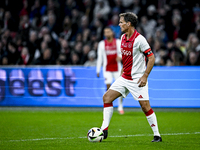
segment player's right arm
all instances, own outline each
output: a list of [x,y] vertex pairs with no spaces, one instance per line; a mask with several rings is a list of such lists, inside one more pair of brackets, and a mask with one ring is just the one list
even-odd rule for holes
[[[120,54],[121,59],[122,58],[121,47],[121,42],[124,35],[125,34],[121,35],[121,39],[119,45],[119,49],[118,50]],[[120,76],[122,76],[123,72],[123,64],[122,62],[122,67]]]
[[122,58],[121,51],[121,41],[118,39],[116,39],[117,47],[117,56],[116,60],[119,62],[121,62]]
[[102,65],[103,59],[103,41],[100,41],[98,45],[97,52],[97,65],[96,69],[97,77],[99,77],[100,70]]
[[123,72],[123,65],[122,67],[120,76],[122,76]]

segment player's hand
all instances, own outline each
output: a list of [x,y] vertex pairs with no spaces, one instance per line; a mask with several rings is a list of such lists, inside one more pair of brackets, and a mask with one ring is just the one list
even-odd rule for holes
[[138,80],[137,85],[139,83],[138,87],[144,87],[146,85],[147,81],[147,76],[145,74]]
[[116,59],[117,62],[119,62],[123,59],[121,57],[117,56]]
[[99,78],[99,73],[97,73],[97,77]]

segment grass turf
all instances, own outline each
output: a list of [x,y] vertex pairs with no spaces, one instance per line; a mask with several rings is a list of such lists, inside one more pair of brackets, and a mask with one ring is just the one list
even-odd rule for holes
[[86,135],[88,130],[92,127],[100,127],[102,120],[102,111],[98,110],[86,111],[80,109],[74,110],[66,110],[0,110],[0,150],[36,150],[45,149],[65,150],[63,149],[71,150],[98,149],[102,150],[106,149],[110,150],[114,149],[118,150],[153,149],[155,150],[160,149],[167,150],[171,149],[192,150],[199,149],[200,143],[200,112],[198,111],[189,112],[185,111],[156,111],[160,132],[164,142],[156,143],[152,143],[153,134],[144,114],[140,111],[126,111],[124,115],[119,115],[116,110],[114,112],[109,129],[109,134],[108,138],[100,143],[92,143],[87,140]]

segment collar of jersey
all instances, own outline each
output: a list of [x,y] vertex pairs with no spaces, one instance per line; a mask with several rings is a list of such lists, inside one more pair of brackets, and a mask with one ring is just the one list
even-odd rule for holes
[[129,39],[130,40],[127,40],[126,35],[125,33],[125,37],[124,40],[126,40],[126,42],[130,42],[134,41],[137,33],[138,33],[136,29],[135,30],[133,34]]

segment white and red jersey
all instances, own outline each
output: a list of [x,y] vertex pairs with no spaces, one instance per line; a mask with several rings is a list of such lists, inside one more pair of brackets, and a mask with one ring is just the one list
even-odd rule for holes
[[96,72],[99,73],[101,68],[103,62],[103,70],[105,71],[114,72],[121,71],[121,62],[119,62],[115,59],[118,57],[116,56],[121,57],[120,46],[121,43],[119,39],[113,39],[113,41],[111,42],[106,41],[108,40],[103,40],[99,42],[98,46],[98,50],[97,65]]
[[154,55],[153,54],[148,43],[144,37],[135,30],[132,36],[127,40],[126,34],[123,34],[121,37],[121,51],[122,55],[123,71],[122,77],[129,80],[133,80],[135,78],[140,78],[144,73],[146,69],[146,62],[145,58],[146,56],[148,57],[152,55]]

